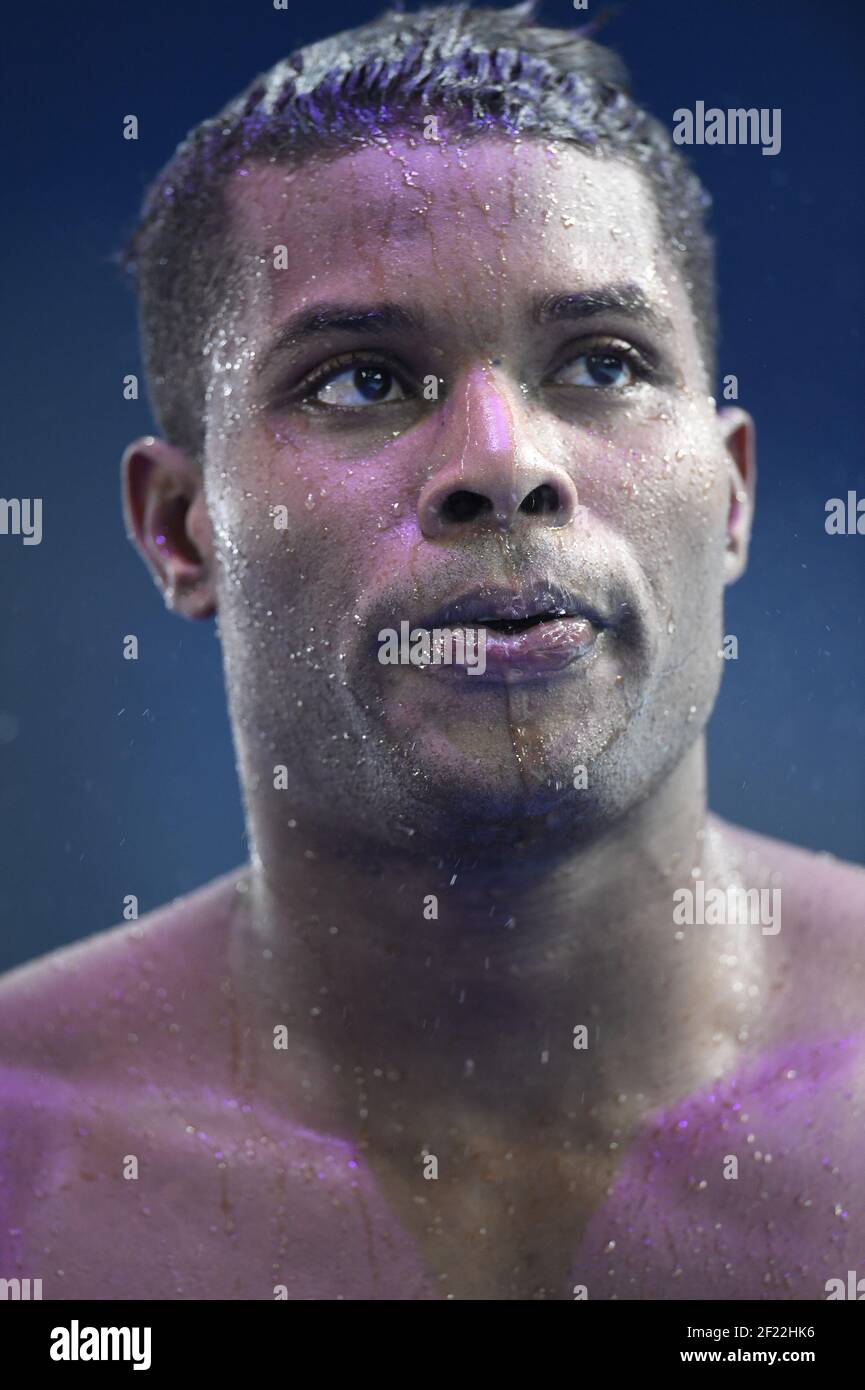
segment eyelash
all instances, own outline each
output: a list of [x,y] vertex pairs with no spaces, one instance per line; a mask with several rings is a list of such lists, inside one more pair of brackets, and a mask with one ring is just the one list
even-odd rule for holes
[[311,399],[315,392],[328,384],[348,368],[361,365],[384,366],[404,390],[409,390],[409,383],[407,379],[386,356],[380,353],[352,351],[331,359],[302,380],[292,394],[300,404],[330,412],[354,412],[370,409],[368,407],[324,405]]
[[[404,391],[411,390],[408,380],[385,355],[369,352],[351,351],[331,359],[302,380],[291,394],[292,399],[306,408],[324,412],[345,414],[368,411],[370,406],[341,406],[317,402],[313,399],[315,392],[327,385],[349,367],[361,365],[384,366]],[[650,357],[634,345],[611,339],[601,339],[582,345],[582,350],[564,358],[554,370],[560,371],[583,357],[608,355],[618,357],[627,364],[638,381],[656,380],[657,370]],[[629,386],[589,388],[571,385],[570,389],[583,390],[600,390],[606,393],[626,390]],[[403,404],[407,402],[382,402],[386,405]]]
[[[613,356],[619,358],[629,366],[637,381],[656,381],[660,375],[654,354],[635,345],[613,338],[601,338],[577,345],[580,349],[561,360],[555,369],[556,373],[584,357],[601,356]],[[606,391],[622,391],[628,387],[606,387]],[[572,389],[590,389],[588,388],[572,387]]]

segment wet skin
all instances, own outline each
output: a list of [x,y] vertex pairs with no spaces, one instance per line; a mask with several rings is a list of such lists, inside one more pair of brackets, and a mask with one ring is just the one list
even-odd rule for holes
[[[251,867],[148,919],[11,975],[3,987],[3,1049],[12,1122],[0,1274],[44,1277],[46,1297],[270,1297],[284,1283],[290,1297],[570,1298],[577,1283],[593,1297],[822,1298],[825,1278],[843,1276],[863,1243],[862,1168],[852,1153],[861,1100],[861,871],[706,820],[703,732],[719,684],[723,588],[744,569],[753,495],[752,426],[743,411],[715,411],[688,295],[664,248],[650,197],[634,171],[563,146],[488,138],[463,146],[402,139],[292,171],[252,168],[232,186],[232,219],[247,268],[212,337],[204,467],[162,441],[136,441],[124,460],[129,528],[176,609],[193,618],[218,610],[229,700],[253,850]],[[555,673],[449,679],[376,661],[377,631],[425,619],[465,592],[530,584],[566,586],[604,618],[591,649]],[[783,930],[674,925],[673,893],[701,878],[709,885],[782,888]],[[324,307],[365,311],[365,326],[322,327]],[[722,1178],[727,1155],[741,1155],[741,1179]],[[301,334],[298,316],[316,311],[319,332]],[[125,1156],[139,1157],[139,1178],[122,1178]]]

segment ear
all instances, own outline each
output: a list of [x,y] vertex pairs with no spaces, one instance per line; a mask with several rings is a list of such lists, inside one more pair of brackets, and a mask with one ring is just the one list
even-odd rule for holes
[[717,413],[725,451],[729,461],[730,495],[727,524],[727,542],[725,562],[725,584],[733,583],[745,572],[754,513],[756,476],[755,433],[754,422],[748,413],[736,407],[725,407]]
[[189,618],[206,618],[216,612],[214,547],[200,468],[186,452],[154,437],[144,437],[127,446],[121,465],[124,516],[128,535],[148,566],[169,607]]

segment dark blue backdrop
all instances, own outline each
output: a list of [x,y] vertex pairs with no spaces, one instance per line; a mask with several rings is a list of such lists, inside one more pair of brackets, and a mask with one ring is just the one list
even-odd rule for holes
[[[370,0],[330,0],[277,12],[267,0],[90,1],[85,7],[47,0],[6,18],[6,70],[2,84],[9,281],[0,495],[44,498],[44,539],[38,547],[0,535],[4,604],[0,737],[4,834],[0,843],[0,968],[118,921],[124,894],[137,893],[142,912],[245,860],[246,850],[214,629],[170,619],[123,534],[117,466],[124,443],[151,428],[146,405],[122,400],[121,377],[139,369],[134,304],[110,261],[134,220],[143,189],[188,129],[296,45],[374,17],[383,6]],[[602,34],[630,64],[639,96],[663,119],[701,99],[708,105],[783,108],[783,150],[772,158],[742,147],[697,149],[695,163],[716,199],[723,332],[720,371],[738,376],[741,402],[758,418],[761,466],[755,546],[749,574],[730,594],[726,628],[740,639],[711,728],[711,797],[718,812],[772,835],[865,862],[863,770],[863,538],[824,533],[826,498],[865,488],[861,343],[863,214],[863,27],[858,1],[630,0]],[[581,23],[569,0],[545,0],[541,17],[553,24]],[[139,635],[141,660],[120,660],[122,635]],[[139,115],[139,142],[121,139],[122,116]]]

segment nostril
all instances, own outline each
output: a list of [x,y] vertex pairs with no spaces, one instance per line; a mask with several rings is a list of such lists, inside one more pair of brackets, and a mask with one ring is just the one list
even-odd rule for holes
[[531,491],[524,499],[520,506],[520,510],[529,514],[550,514],[558,511],[560,507],[560,500],[557,490],[549,484],[545,483],[540,485]]
[[479,516],[493,511],[493,505],[490,499],[480,494],[466,490],[459,490],[449,494],[441,508],[442,517],[448,522],[462,522],[476,520]]

